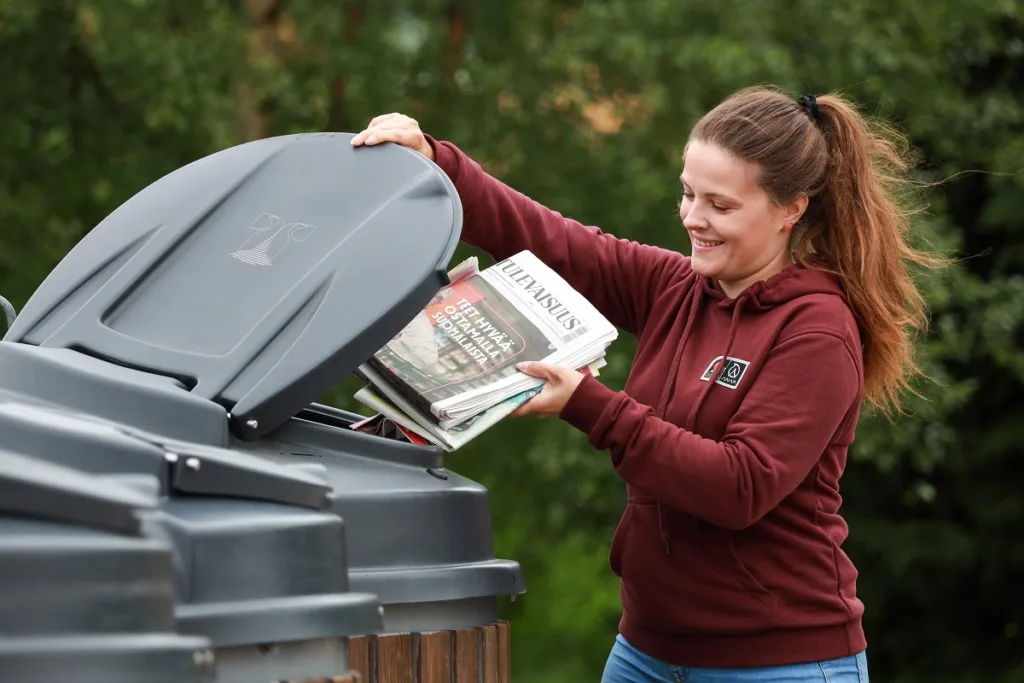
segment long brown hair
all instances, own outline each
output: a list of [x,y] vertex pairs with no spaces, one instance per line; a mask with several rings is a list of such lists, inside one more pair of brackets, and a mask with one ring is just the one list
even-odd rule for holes
[[708,113],[695,125],[690,138],[719,146],[740,158],[759,165],[761,186],[780,207],[807,194],[809,205],[793,230],[792,247],[795,259],[804,265],[833,272],[841,281],[862,331],[866,400],[887,413],[900,410],[902,391],[913,390],[912,380],[923,373],[915,358],[915,336],[927,330],[928,318],[925,302],[913,279],[912,266],[936,268],[948,263],[943,257],[914,248],[910,238],[915,182],[908,176],[907,140],[890,125],[861,115],[853,104],[835,92],[802,103],[770,86],[741,89]]

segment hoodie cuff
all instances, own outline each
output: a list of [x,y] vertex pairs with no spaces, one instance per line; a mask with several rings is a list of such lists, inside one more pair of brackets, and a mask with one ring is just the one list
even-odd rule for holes
[[[452,143],[438,140],[424,133],[425,138],[434,152],[434,162],[451,181],[455,187],[461,201],[464,214],[470,211],[473,207],[480,194],[484,173],[481,167]],[[463,240],[472,245],[478,246],[471,238],[471,236],[464,233]],[[464,231],[468,226],[468,222],[464,222]]]
[[434,161],[449,178],[453,184],[457,184],[460,168],[460,164],[457,153],[448,145],[437,140],[428,134],[424,133],[424,137],[434,152]]
[[559,416],[564,421],[589,435],[596,425],[605,408],[615,399],[617,392],[607,387],[590,374],[585,376],[563,408]]

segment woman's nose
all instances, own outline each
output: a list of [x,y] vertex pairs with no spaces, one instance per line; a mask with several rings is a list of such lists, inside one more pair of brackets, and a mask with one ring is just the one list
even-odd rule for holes
[[680,212],[684,227],[690,230],[699,230],[707,227],[707,222],[704,218],[701,211],[698,210],[692,202],[681,207]]

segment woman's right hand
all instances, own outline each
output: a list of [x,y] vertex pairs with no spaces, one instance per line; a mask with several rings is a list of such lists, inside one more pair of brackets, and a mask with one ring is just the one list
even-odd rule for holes
[[354,137],[351,142],[353,146],[367,145],[371,146],[385,142],[392,142],[409,148],[434,161],[434,151],[427,141],[416,120],[398,113],[391,113],[375,117],[365,129]]

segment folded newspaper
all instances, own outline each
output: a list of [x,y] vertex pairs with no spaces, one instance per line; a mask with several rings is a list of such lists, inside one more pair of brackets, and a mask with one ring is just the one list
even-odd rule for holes
[[452,452],[478,436],[542,390],[543,380],[521,373],[515,366],[522,361],[539,361],[572,368],[596,375],[605,364],[606,347],[617,338],[617,330],[595,307],[531,252],[523,251],[480,272],[474,257],[460,264],[449,273],[449,282],[423,310],[358,370],[369,384],[354,395],[356,399],[379,414],[352,427],[380,434],[397,434],[417,443],[421,439]]

